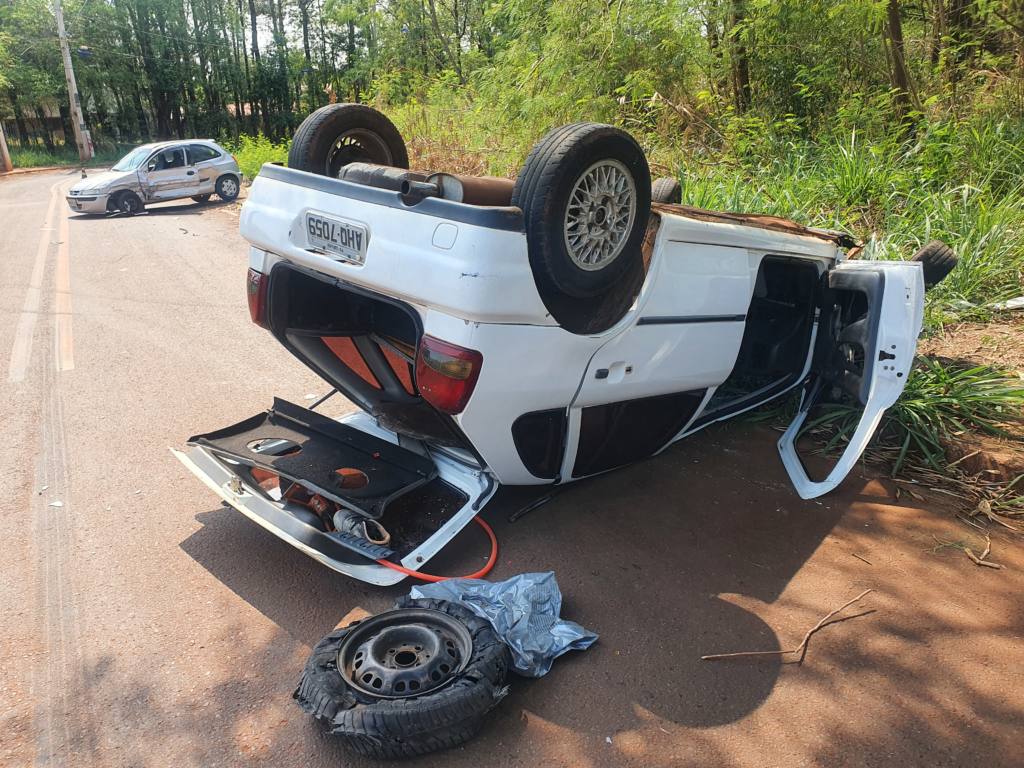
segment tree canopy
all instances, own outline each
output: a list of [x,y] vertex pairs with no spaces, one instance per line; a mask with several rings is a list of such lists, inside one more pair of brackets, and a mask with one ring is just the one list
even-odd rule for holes
[[[328,102],[373,100],[390,103],[459,97],[468,108],[489,110],[535,131],[578,117],[652,126],[671,118],[676,130],[708,132],[751,119],[795,132],[812,133],[823,123],[848,118],[905,126],[928,112],[958,113],[994,109],[1020,117],[1024,102],[1024,3],[1012,0],[66,0],[64,13],[86,119],[97,143],[175,136],[237,136],[240,132],[286,138],[305,113]],[[0,117],[15,121],[18,138],[53,145],[45,117],[59,112],[68,126],[67,96],[52,9],[48,0],[0,0]]]

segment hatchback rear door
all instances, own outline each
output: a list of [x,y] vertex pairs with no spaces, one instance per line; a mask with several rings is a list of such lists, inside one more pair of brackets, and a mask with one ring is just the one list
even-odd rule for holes
[[[225,502],[270,532],[333,570],[375,585],[391,585],[406,577],[399,571],[380,564],[381,559],[418,571],[467,524],[496,491],[496,484],[487,472],[415,440],[407,439],[381,427],[370,415],[359,411],[337,420],[277,399],[271,409],[231,426],[190,438],[188,450],[171,452]],[[379,522],[392,535],[386,545],[377,545],[354,535],[336,531],[329,522],[334,509],[347,509]]]
[[[835,488],[853,468],[875,432],[886,409],[895,403],[902,392],[910,372],[923,319],[924,283],[920,264],[911,262],[849,261],[842,263],[825,275],[821,293],[814,357],[810,375],[805,384],[798,413],[778,443],[782,460],[799,495],[806,499],[818,497]],[[796,441],[815,406],[827,407],[831,402],[861,414],[842,453],[823,479],[812,480],[797,450]]]

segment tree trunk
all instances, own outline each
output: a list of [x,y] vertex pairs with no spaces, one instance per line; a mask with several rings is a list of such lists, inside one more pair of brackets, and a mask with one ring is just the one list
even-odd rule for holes
[[307,83],[307,102],[310,113],[317,108],[319,99],[316,90],[316,80],[312,65],[309,29],[309,0],[300,0],[299,6],[301,21],[305,71]]
[[[256,74],[254,86],[258,94],[259,107],[262,114],[264,135],[271,136],[271,129],[269,111],[265,90],[265,80],[258,40],[257,15],[255,4],[255,0],[248,0],[248,6],[250,21],[250,35],[253,57],[255,64]],[[251,96],[255,106],[256,98]]]
[[74,137],[73,126],[71,121],[70,106],[67,104],[61,103],[59,107],[62,125],[62,129],[65,147],[70,147],[75,141]]
[[52,135],[48,126],[45,112],[41,106],[36,105],[34,109],[37,118],[40,124],[43,139],[47,150],[50,152],[55,152],[55,146]]
[[732,42],[733,71],[734,83],[734,95],[737,111],[744,112],[750,107],[752,97],[750,79],[749,59],[744,39],[746,32],[743,28],[746,16],[745,0],[732,0],[732,21],[730,35]]
[[30,142],[30,136],[21,106],[15,89],[12,85],[8,90],[15,117],[15,122],[19,136],[19,144],[23,147],[27,147]]
[[888,0],[886,24],[888,34],[891,45],[891,83],[894,94],[894,100],[898,118],[902,120],[906,119],[911,109],[911,93],[910,78],[905,59],[905,49],[899,4],[899,0]]
[[949,47],[946,63],[946,71],[949,82],[956,84],[961,76],[963,67],[968,58],[968,47],[971,41],[971,26],[969,13],[971,0],[949,0],[949,5],[946,13]]
[[133,104],[136,114],[136,118],[140,139],[148,140],[151,139],[151,135],[144,107],[138,87],[132,89]]

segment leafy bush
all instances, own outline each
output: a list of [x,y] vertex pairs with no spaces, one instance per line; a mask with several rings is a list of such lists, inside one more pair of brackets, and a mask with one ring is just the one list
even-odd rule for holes
[[261,134],[254,136],[241,134],[237,141],[231,140],[225,140],[221,142],[232,154],[236,159],[245,178],[251,181],[258,173],[263,164],[271,162],[287,163],[287,159],[290,141],[274,142]]

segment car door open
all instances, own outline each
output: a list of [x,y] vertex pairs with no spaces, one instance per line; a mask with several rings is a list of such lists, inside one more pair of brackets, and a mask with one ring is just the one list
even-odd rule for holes
[[[778,443],[782,460],[799,495],[804,499],[815,498],[835,488],[846,476],[860,457],[878,426],[886,409],[896,402],[909,376],[923,319],[924,284],[920,264],[906,262],[849,261],[826,273],[820,295],[816,347],[810,375],[805,383],[798,413]],[[828,407],[829,402],[862,411],[844,451],[822,480],[812,481],[798,453],[796,442],[814,406]]]

